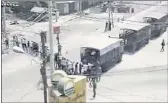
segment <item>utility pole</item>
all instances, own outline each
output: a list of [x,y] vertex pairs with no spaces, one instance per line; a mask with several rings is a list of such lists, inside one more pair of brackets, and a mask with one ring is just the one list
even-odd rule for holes
[[110,21],[110,13],[111,9],[110,6],[110,2],[108,0],[108,10],[109,8],[108,12],[109,16],[108,17],[109,23]]
[[[168,0],[167,2],[167,16],[168,14]],[[167,31],[167,35],[168,33],[168,25],[166,29]],[[168,19],[167,20],[168,22]]]
[[58,21],[58,17],[57,12],[58,14],[57,7],[57,2],[55,0],[54,4],[55,3],[56,15],[56,23]]
[[41,32],[40,34],[41,38],[42,48],[42,65],[40,70],[42,77],[44,88],[44,103],[47,103],[47,82],[46,69],[46,50],[45,45],[46,39],[45,41],[46,37],[46,33],[45,32]]
[[114,29],[114,19],[113,21],[114,17],[113,19],[113,13],[112,6],[113,8],[112,3],[110,3],[111,12],[112,22],[112,26]]
[[3,38],[7,38],[6,29],[6,18],[5,9],[6,5],[4,1],[1,1],[1,5],[2,13],[2,20],[1,18],[2,22],[1,21],[2,25],[0,26],[2,26],[2,30],[3,34],[2,36]]
[[54,58],[53,45],[53,33],[52,29],[53,31],[52,26],[52,1],[48,1],[48,5],[49,9],[48,7],[49,15],[49,37],[50,51],[50,71],[51,69],[50,74],[51,72],[50,77],[51,75],[50,79],[51,77],[51,84],[52,82],[52,76],[54,69]]
[[1,24],[2,28],[1,26],[2,30],[2,34],[1,32],[2,36],[2,38],[4,38],[8,39],[9,46],[9,50],[11,46],[10,43],[10,36],[7,32],[6,25],[6,16],[5,11],[6,13],[5,8],[8,7],[17,7],[18,5],[19,4],[11,3],[6,3],[5,1],[1,1],[1,5],[2,11],[1,9],[2,15]]

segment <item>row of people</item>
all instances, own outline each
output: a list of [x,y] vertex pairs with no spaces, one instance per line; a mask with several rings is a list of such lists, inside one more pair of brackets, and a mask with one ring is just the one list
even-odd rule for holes
[[37,56],[39,52],[39,44],[33,41],[30,41],[25,38],[20,38],[20,41],[17,36],[13,36],[13,46],[17,46],[22,48],[25,52],[32,54],[35,54]]

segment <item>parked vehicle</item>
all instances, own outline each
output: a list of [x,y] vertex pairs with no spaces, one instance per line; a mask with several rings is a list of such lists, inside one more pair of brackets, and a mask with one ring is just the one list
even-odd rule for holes
[[120,30],[121,30],[119,34],[119,38],[123,39],[124,41],[124,50],[125,52],[134,53],[142,47],[146,45],[147,44],[148,44],[150,37],[149,30],[149,26],[150,28],[149,24],[137,23],[128,22],[124,22],[119,25],[120,26]]
[[82,46],[81,46],[80,50],[81,56],[81,61],[83,64],[87,64],[90,63],[94,65],[100,65],[102,69],[103,72],[107,71],[110,66],[113,66],[118,63],[121,62],[122,58],[123,50],[124,50],[123,48],[122,41],[121,39],[117,39],[105,37],[101,37],[102,36],[98,37],[93,37],[91,38],[89,37],[90,40],[89,40],[88,44],[86,44]]

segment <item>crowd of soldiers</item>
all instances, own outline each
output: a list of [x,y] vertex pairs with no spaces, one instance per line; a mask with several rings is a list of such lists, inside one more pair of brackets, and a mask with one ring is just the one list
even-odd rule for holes
[[80,75],[84,74],[82,75],[89,74],[90,74],[93,69],[95,66],[91,64],[85,64],[78,62],[73,62],[61,56],[55,55],[55,68],[58,68],[65,71],[67,74],[72,75]]
[[55,67],[56,69],[60,69],[64,71],[69,75],[83,75],[87,76],[87,82],[89,82],[89,86],[93,88],[93,98],[97,97],[96,96],[97,81],[98,83],[100,80],[101,72],[101,68],[96,66],[92,64],[85,64],[78,62],[73,62],[61,56],[58,56],[58,54],[55,54]]

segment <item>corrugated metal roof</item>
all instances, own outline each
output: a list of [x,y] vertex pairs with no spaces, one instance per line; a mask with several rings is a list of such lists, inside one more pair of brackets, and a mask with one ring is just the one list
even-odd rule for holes
[[45,8],[39,7],[34,7],[29,11],[37,13],[41,13],[45,11],[43,10],[47,10]]

